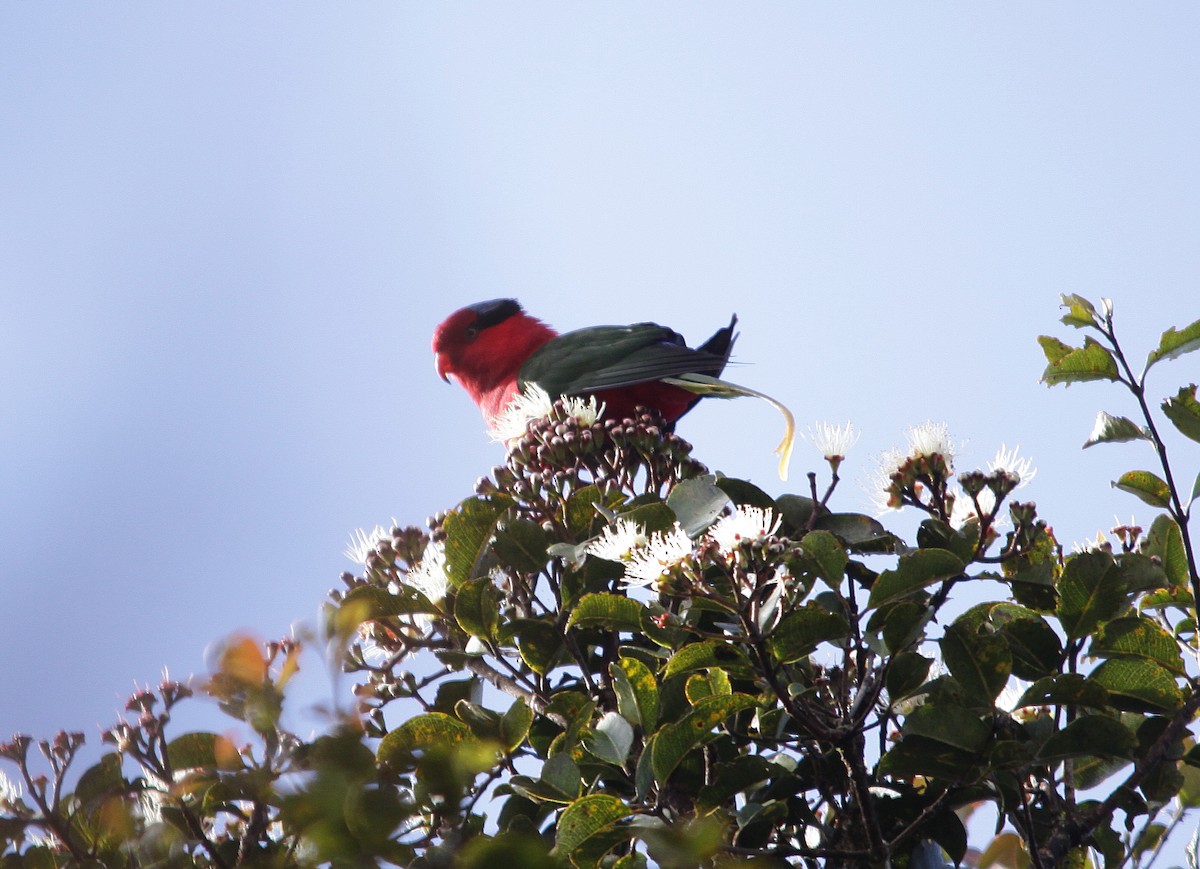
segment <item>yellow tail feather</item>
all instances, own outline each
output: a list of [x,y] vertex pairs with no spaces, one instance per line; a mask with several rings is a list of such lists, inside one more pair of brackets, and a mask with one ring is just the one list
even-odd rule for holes
[[662,382],[677,386],[695,394],[706,397],[731,398],[746,396],[758,398],[767,402],[779,411],[785,418],[785,434],[774,452],[780,456],[779,473],[781,480],[786,480],[794,443],[795,429],[795,421],[792,413],[784,404],[761,392],[710,376],[699,374],[684,374],[677,378],[663,378]]

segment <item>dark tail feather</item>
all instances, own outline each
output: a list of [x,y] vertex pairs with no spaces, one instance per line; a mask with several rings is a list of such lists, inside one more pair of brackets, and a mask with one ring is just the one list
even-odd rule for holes
[[[729,325],[720,329],[695,350],[717,357],[710,364],[697,366],[697,373],[719,378],[730,357],[732,349],[737,337],[735,330],[738,315],[733,314]],[[701,400],[702,396],[697,395],[688,405],[684,413],[688,412]],[[675,421],[668,426],[668,431],[674,431]]]

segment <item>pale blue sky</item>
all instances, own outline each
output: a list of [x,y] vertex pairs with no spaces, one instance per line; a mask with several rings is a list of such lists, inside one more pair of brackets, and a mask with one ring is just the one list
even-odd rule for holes
[[[737,311],[742,332],[731,377],[784,399],[803,421],[852,419],[865,433],[846,466],[841,508],[868,509],[856,479],[911,423],[941,418],[968,446],[960,466],[985,463],[1002,440],[1033,456],[1041,471],[1027,495],[1069,543],[1143,508],[1106,481],[1151,459],[1136,446],[1079,452],[1097,409],[1131,412],[1113,389],[1045,389],[1036,334],[1056,331],[1058,292],[1113,297],[1128,340],[1140,356],[1163,328],[1200,317],[1199,6],[1181,3],[950,4],[162,3],[7,3],[0,10],[0,572],[5,602],[0,734],[107,725],[134,683],[203,670],[204,646],[240,626],[271,637],[314,615],[341,570],[348,531],[395,518],[414,523],[457,502],[501,456],[465,395],[435,378],[428,337],[442,316],[464,303],[511,294],[559,328],[653,319],[700,340]],[[710,466],[784,492],[773,471],[779,420],[765,404],[707,402],[680,427]],[[1159,395],[1198,378],[1196,358],[1187,356],[1158,374]],[[1199,456],[1184,445],[1175,454],[1190,480]],[[817,457],[800,447],[791,489]]]

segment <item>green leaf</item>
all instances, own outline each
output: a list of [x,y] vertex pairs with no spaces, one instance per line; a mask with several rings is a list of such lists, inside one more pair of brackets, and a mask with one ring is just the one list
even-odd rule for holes
[[499,733],[501,745],[505,752],[510,754],[522,745],[529,733],[534,717],[532,709],[524,699],[518,697],[500,719]]
[[564,795],[571,799],[578,797],[581,789],[581,771],[569,752],[561,752],[550,757],[543,765],[540,775],[540,779],[560,794]]
[[[167,747],[167,756],[173,770],[178,771],[189,769],[214,770],[218,768],[225,769],[230,760],[237,764],[234,769],[242,768],[243,764],[240,756],[226,738],[214,733],[204,732],[193,732],[184,734],[172,740]],[[219,752],[218,748],[222,741],[229,750]]]
[[1048,336],[1042,336],[1038,339],[1049,362],[1041,379],[1049,386],[1096,380],[1106,380],[1115,381],[1120,379],[1118,366],[1110,351],[1090,337],[1086,338],[1082,348],[1074,348]]
[[1074,757],[1091,756],[1110,758],[1117,757],[1127,757],[1137,743],[1135,735],[1115,718],[1105,715],[1087,715],[1075,719],[1062,730],[1051,735],[1038,753],[1039,758],[1045,761],[1056,761]]
[[701,813],[718,807],[735,795],[784,772],[783,768],[759,756],[750,755],[739,757],[728,763],[719,763],[715,765],[710,784],[700,789],[697,801],[697,808]]
[[690,537],[694,537],[710,526],[720,515],[730,502],[730,498],[716,483],[715,475],[710,474],[681,481],[671,491],[667,499],[667,505],[675,514],[681,526]]
[[121,758],[115,754],[105,754],[99,762],[86,770],[80,777],[74,792],[75,796],[85,808],[90,810],[97,807],[106,799],[125,790],[125,784],[121,769]]
[[829,612],[814,602],[809,602],[786,616],[769,636],[768,643],[776,658],[782,663],[790,663],[806,657],[817,648],[820,643],[837,641],[850,635],[850,625],[842,614]]
[[1002,636],[977,633],[965,625],[956,623],[949,626],[939,643],[943,657],[950,672],[968,694],[977,701],[990,706],[1007,682],[1012,670],[1012,653]]
[[1172,327],[1166,330],[1161,336],[1159,347],[1149,354],[1146,365],[1146,370],[1163,359],[1173,359],[1200,348],[1200,319],[1185,327],[1181,332]]
[[454,711],[457,718],[467,724],[476,738],[483,740],[500,741],[500,731],[501,717],[498,713],[479,704],[464,699],[457,702],[454,707]]
[[998,630],[1012,650],[1014,675],[1024,680],[1034,680],[1058,672],[1061,668],[1063,653],[1062,643],[1057,634],[1043,618],[1036,616],[1017,618],[1003,623]]
[[836,537],[828,531],[812,531],[803,537],[801,544],[804,554],[812,561],[817,575],[835,590],[841,587],[849,557]]
[[1091,679],[1105,688],[1113,695],[1111,703],[1118,708],[1141,712],[1161,712],[1174,713],[1182,702],[1183,696],[1175,679],[1168,670],[1149,660],[1115,658],[1104,661],[1090,675]]
[[636,633],[641,632],[642,616],[645,606],[641,603],[622,595],[591,593],[583,596],[571,613],[567,623],[568,627],[602,627],[606,629]]
[[1089,634],[1102,623],[1118,615],[1125,606],[1126,585],[1110,554],[1100,552],[1083,552],[1068,559],[1057,587],[1060,598],[1057,609],[1058,617],[1069,639],[1077,639]]
[[472,497],[465,500],[446,517],[443,527],[446,533],[446,573],[451,585],[457,587],[476,574],[477,568],[489,550],[489,545],[498,523],[509,507],[510,501],[505,498],[489,498]]
[[715,484],[724,491],[735,505],[744,505],[779,511],[773,498],[757,486],[747,481],[718,475]]
[[568,528],[577,539],[591,536],[591,531],[593,524],[600,515],[595,505],[608,506],[603,492],[597,485],[589,485],[572,493],[567,503],[566,514]]
[[384,588],[371,585],[362,585],[348,590],[339,603],[339,612],[348,612],[352,610],[358,624],[364,621],[406,614],[432,614],[440,612],[423,594],[407,586],[401,585],[398,593],[393,593]]
[[1143,616],[1128,616],[1111,621],[1104,625],[1093,639],[1090,650],[1091,656],[1104,658],[1125,657],[1142,658],[1155,662],[1177,676],[1184,675],[1185,671],[1178,644],[1172,635],[1164,630],[1154,621]]
[[564,647],[564,638],[561,630],[549,617],[545,619],[517,619],[512,622],[511,629],[516,639],[521,658],[534,672],[544,676],[554,667]]
[[657,532],[665,532],[670,530],[677,520],[676,515],[665,502],[657,501],[650,503],[642,504],[628,511],[618,514],[618,518],[641,525],[648,535]]
[[1180,389],[1176,396],[1167,399],[1161,404],[1164,413],[1180,432],[1194,441],[1200,442],[1200,402],[1196,398],[1197,385],[1193,384]]
[[501,594],[489,577],[465,581],[460,586],[454,598],[453,610],[455,618],[461,628],[472,636],[489,640],[494,639],[500,616]]
[[613,679],[613,686],[617,696],[618,710],[623,717],[635,724],[640,724],[646,733],[652,733],[657,723],[659,711],[659,693],[658,684],[653,674],[646,665],[636,658],[622,656],[618,661],[610,665],[609,671]]
[[693,705],[710,696],[727,695],[732,694],[732,688],[727,674],[721,668],[712,668],[700,673],[694,673],[688,676],[685,685],[685,695],[689,703]]
[[607,794],[597,793],[584,796],[573,802],[560,814],[556,829],[554,854],[561,858],[567,858],[594,836],[609,828],[618,821],[633,813],[632,809],[618,798]]
[[1124,473],[1117,481],[1112,482],[1113,487],[1134,495],[1144,502],[1154,507],[1163,508],[1169,507],[1171,498],[1170,488],[1163,480],[1151,472],[1147,471],[1132,471]]
[[633,728],[625,718],[616,712],[608,712],[602,717],[589,734],[585,734],[584,743],[589,752],[598,758],[623,768],[628,758],[634,735]]
[[911,651],[902,651],[894,656],[887,670],[885,685],[890,701],[894,703],[914,692],[924,684],[933,660]]
[[990,719],[986,722],[977,715],[963,708],[945,704],[927,703],[917,708],[906,717],[902,730],[904,736],[920,736],[962,749],[969,752],[981,752],[990,738],[992,730]]
[[715,727],[731,715],[758,706],[757,698],[744,694],[734,694],[709,697],[703,700],[678,722],[663,726],[655,735],[652,746],[652,766],[655,779],[660,785],[664,784],[686,754],[701,743]]
[[919,549],[901,557],[895,570],[886,570],[881,573],[871,589],[868,606],[874,608],[903,597],[928,585],[954,578],[962,574],[964,567],[963,561],[946,549]]
[[1057,675],[1044,677],[1037,680],[1023,693],[1016,704],[1015,708],[1022,708],[1034,706],[1082,706],[1100,709],[1109,706],[1109,694],[1103,687],[1079,674],[1063,673]]
[[879,521],[869,516],[853,513],[824,513],[818,517],[813,526],[815,530],[826,531],[834,535],[847,546],[856,551],[884,552],[891,551],[897,538],[888,532]]
[[888,651],[895,652],[909,647],[919,642],[924,636],[924,629],[935,615],[926,603],[910,600],[903,600],[894,605],[878,610],[876,614],[880,619],[873,616],[868,624],[872,630],[878,620],[883,620],[882,636]]
[[537,523],[525,518],[518,518],[506,522],[503,527],[496,532],[493,549],[497,558],[504,564],[523,572],[536,574],[545,567],[549,542],[548,533]]
[[1100,443],[1117,442],[1126,442],[1139,439],[1150,440],[1150,435],[1148,430],[1138,425],[1125,416],[1116,417],[1101,410],[1098,415],[1091,434],[1088,439],[1083,445],[1085,449]]
[[877,769],[880,773],[896,777],[927,776],[954,781],[967,776],[982,759],[975,753],[966,751],[929,738],[915,735],[905,737],[882,757]]
[[783,519],[782,523],[783,529],[789,535],[794,537],[801,536],[808,531],[808,525],[814,510],[818,507],[812,499],[802,496],[791,494],[784,494],[775,499],[775,506]]
[[1062,294],[1061,299],[1061,306],[1069,310],[1061,319],[1064,324],[1078,328],[1090,327],[1099,328],[1101,324],[1094,306],[1086,299],[1076,294]]
[[1189,572],[1186,551],[1179,525],[1168,515],[1159,515],[1154,520],[1147,535],[1142,541],[1141,554],[1158,559],[1171,586],[1177,588],[1187,587],[1189,580]]
[[669,659],[664,673],[668,677],[700,668],[719,667],[738,675],[748,675],[753,669],[749,659],[744,651],[739,647],[717,641],[704,641],[690,644],[682,648]]
[[466,724],[444,713],[433,712],[415,715],[384,736],[379,745],[376,754],[379,763],[385,768],[403,769],[411,763],[413,752],[440,748],[446,750],[476,741],[472,732]]

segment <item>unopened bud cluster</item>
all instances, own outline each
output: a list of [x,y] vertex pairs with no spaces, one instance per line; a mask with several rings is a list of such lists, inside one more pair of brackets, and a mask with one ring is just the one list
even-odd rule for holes
[[547,491],[561,493],[590,484],[632,492],[635,486],[648,491],[663,492],[681,480],[704,474],[707,469],[691,457],[691,445],[670,431],[662,417],[654,410],[639,408],[635,417],[591,420],[572,413],[561,400],[555,402],[549,414],[529,422],[525,434],[510,445],[506,464],[495,469],[492,479],[481,479],[475,490],[483,496],[503,491],[525,502],[541,500]]

